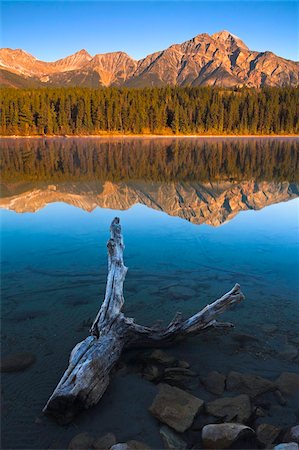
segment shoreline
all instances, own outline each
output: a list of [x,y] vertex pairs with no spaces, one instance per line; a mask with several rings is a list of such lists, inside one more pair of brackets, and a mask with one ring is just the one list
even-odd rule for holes
[[101,135],[30,135],[26,136],[16,135],[8,135],[1,136],[0,134],[0,139],[86,139],[90,138],[95,139],[116,138],[121,139],[160,139],[164,138],[173,139],[202,139],[209,138],[207,139],[218,138],[226,139],[228,138],[233,139],[240,138],[299,138],[299,134],[275,134],[271,135],[259,134],[254,135],[250,134],[238,135],[225,134],[221,135],[213,135],[209,134],[205,135],[201,134],[185,135],[172,135],[164,134],[166,135],[154,134],[103,134]]

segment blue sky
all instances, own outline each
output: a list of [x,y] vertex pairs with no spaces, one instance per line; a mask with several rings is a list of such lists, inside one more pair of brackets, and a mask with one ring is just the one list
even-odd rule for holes
[[1,19],[2,19],[1,47],[21,48],[41,59],[51,61],[68,55],[84,48],[92,54],[123,50],[136,59],[141,58],[152,52],[163,49],[174,43],[180,43],[202,32],[212,33],[226,29],[237,35],[252,49],[260,51],[271,50],[278,55],[299,61],[299,3],[284,1],[166,1],[159,2],[151,1],[112,1],[108,2],[96,1],[8,1],[2,3]]

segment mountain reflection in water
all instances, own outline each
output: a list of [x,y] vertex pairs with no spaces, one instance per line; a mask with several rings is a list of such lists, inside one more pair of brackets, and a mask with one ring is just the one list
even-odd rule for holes
[[250,209],[256,210],[272,204],[292,199],[299,195],[299,140],[295,138],[281,139],[250,138],[224,139],[217,138],[201,139],[174,139],[170,138],[152,139],[107,139],[78,139],[61,138],[49,139],[1,140],[1,160],[2,178],[0,207],[21,212],[34,212],[53,202],[64,202],[92,212],[96,207],[124,210],[138,203],[180,217],[197,224],[204,223],[215,226],[233,218],[238,212]]

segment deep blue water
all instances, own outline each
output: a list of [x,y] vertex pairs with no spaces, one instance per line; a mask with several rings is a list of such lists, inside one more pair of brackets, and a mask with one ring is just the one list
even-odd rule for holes
[[[147,411],[155,392],[154,386],[135,376],[116,376],[101,403],[95,408],[82,415],[70,426],[62,428],[45,418],[42,424],[35,423],[36,417],[41,417],[41,410],[66,367],[69,352],[76,343],[87,335],[89,327],[82,326],[83,322],[94,317],[104,296],[107,269],[106,244],[109,237],[109,225],[116,215],[120,217],[125,241],[125,262],[129,269],[125,284],[125,314],[144,324],[150,324],[160,319],[165,323],[169,322],[176,311],[182,311],[186,317],[230,290],[237,281],[246,297],[245,302],[226,314],[223,319],[235,323],[235,329],[227,335],[211,334],[203,339],[199,336],[172,348],[170,352],[191,363],[192,368],[204,375],[213,369],[226,373],[231,369],[254,373],[274,379],[284,370],[294,372],[298,370],[298,357],[290,361],[281,354],[286,347],[299,337],[298,281],[299,255],[298,221],[299,199],[295,199],[268,206],[258,211],[242,211],[231,220],[217,227],[194,224],[186,220],[138,204],[124,211],[96,207],[91,213],[64,203],[54,202],[33,213],[19,213],[9,210],[1,210],[2,306],[2,351],[4,355],[28,350],[37,356],[37,362],[24,372],[2,375],[3,405],[2,421],[3,431],[3,448],[48,448],[54,440],[66,446],[72,436],[82,431],[90,431],[98,435],[113,430],[121,441],[132,439],[144,440],[153,446],[159,446],[159,438],[155,423]],[[256,350],[237,349],[234,337],[236,333],[255,335],[261,342]],[[286,424],[296,419],[294,406],[291,402],[284,412]],[[278,326],[276,332],[269,336],[262,327],[269,324]],[[128,407],[130,401],[135,407]]]

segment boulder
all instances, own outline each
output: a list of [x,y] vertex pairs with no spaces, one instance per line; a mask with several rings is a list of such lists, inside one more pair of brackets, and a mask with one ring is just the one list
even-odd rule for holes
[[70,450],[87,450],[93,446],[94,439],[90,434],[85,432],[86,433],[81,433],[75,436],[70,442],[68,448]]
[[226,376],[216,371],[212,371],[207,375],[208,376],[200,379],[206,390],[213,394],[222,396],[221,395],[223,394],[225,388],[225,384]]
[[246,423],[251,415],[251,406],[250,399],[247,395],[243,394],[235,397],[226,397],[220,398],[206,404],[206,412],[209,414],[222,419],[227,422],[234,421],[241,423]]
[[160,428],[160,435],[161,435],[164,446],[164,448],[169,449],[175,449],[179,450],[188,448],[187,447],[187,445],[185,441],[175,432],[170,428],[165,425]]
[[232,446],[234,442],[241,438],[251,437],[254,436],[254,430],[247,426],[239,424],[233,423],[226,423],[224,424],[214,424],[206,425],[202,430],[202,440],[204,448],[213,449],[226,449]]
[[97,450],[102,450],[111,449],[109,448],[116,444],[117,443],[115,435],[111,433],[107,433],[99,438],[95,439],[93,443],[93,448]]
[[258,440],[260,443],[265,445],[266,446],[273,444],[278,437],[281,431],[281,428],[265,423],[259,425],[256,432]]
[[290,372],[283,372],[278,378],[275,383],[280,391],[284,394],[288,395],[292,395],[298,392],[299,390],[299,374]]
[[35,363],[36,359],[34,355],[30,353],[26,352],[22,353],[18,353],[12,354],[2,358],[1,361],[1,372],[16,372],[23,371]]
[[299,447],[297,443],[295,442],[290,442],[288,443],[281,443],[275,446],[274,449],[275,450],[299,450]]
[[159,393],[158,393],[149,409],[152,414],[159,420],[179,432],[183,432],[191,426],[195,416],[203,406],[204,401],[178,388],[164,384],[159,384]]
[[247,374],[232,371],[227,375],[226,386],[227,390],[237,392],[248,395],[253,398],[264,393],[268,391],[275,390],[276,386],[273,382],[267,379],[255,375]]

